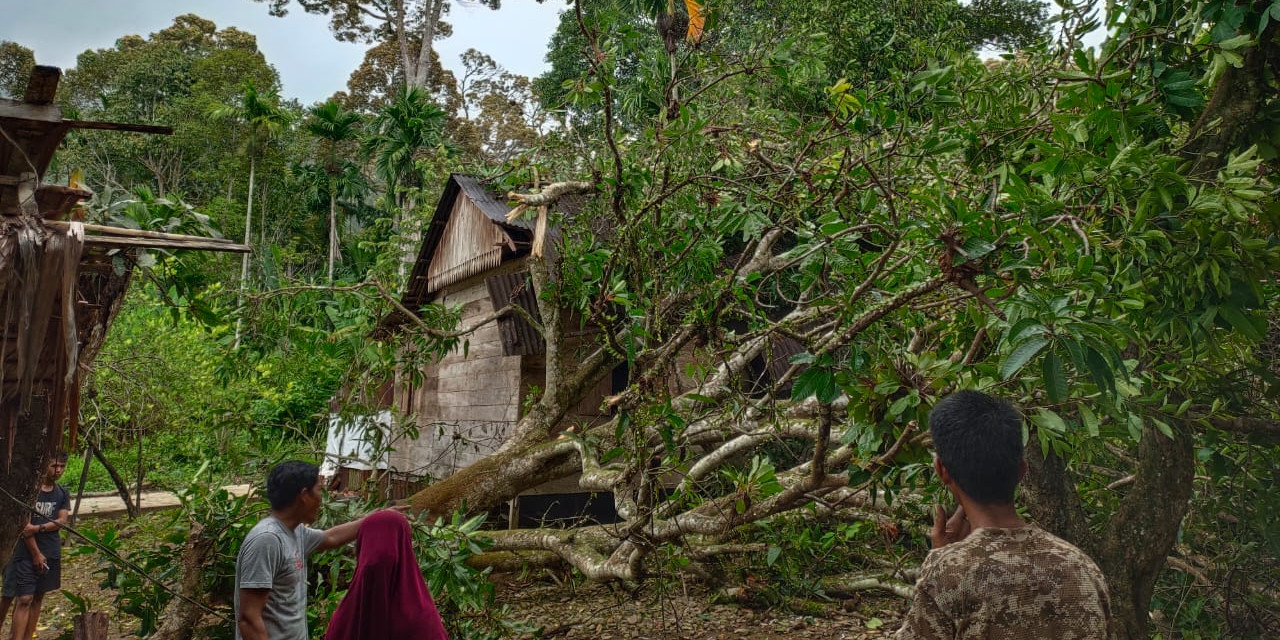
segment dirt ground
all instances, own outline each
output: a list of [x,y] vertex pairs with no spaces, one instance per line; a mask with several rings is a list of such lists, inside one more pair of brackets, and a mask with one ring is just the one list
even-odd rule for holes
[[[713,604],[711,596],[694,585],[647,586],[636,594],[597,584],[559,584],[548,579],[497,579],[499,603],[511,606],[511,617],[538,630],[525,634],[525,638],[562,638],[566,640],[728,640],[858,640],[890,637],[899,624],[902,602],[893,598],[869,597],[825,603],[810,603],[807,616],[783,609],[757,609],[736,604]],[[112,611],[112,592],[99,589],[91,557],[77,557],[64,559],[63,589],[89,597],[96,610]],[[36,639],[51,640],[69,634],[74,608],[64,595],[55,592],[47,596]],[[136,625],[126,617],[118,616],[111,619],[110,640],[130,639]]]

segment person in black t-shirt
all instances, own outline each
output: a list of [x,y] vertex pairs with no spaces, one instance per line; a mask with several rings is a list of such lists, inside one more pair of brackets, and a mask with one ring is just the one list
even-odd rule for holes
[[65,452],[54,456],[46,466],[35,508],[39,515],[33,513],[3,573],[3,588],[0,592],[0,622],[12,605],[13,614],[9,640],[29,640],[34,634],[45,594],[60,589],[60,571],[61,543],[59,530],[67,521],[70,509],[70,493],[56,482],[65,470],[67,457]]

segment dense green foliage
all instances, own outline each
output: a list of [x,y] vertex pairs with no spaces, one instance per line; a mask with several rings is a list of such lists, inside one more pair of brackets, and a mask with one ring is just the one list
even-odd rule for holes
[[[254,249],[244,268],[231,256],[153,253],[139,257],[135,284],[85,390],[85,437],[126,470],[140,441],[149,479],[179,489],[203,468],[166,542],[132,552],[146,566],[171,572],[192,523],[219,537],[208,589],[223,590],[239,536],[261,505],[227,500],[201,483],[260,477],[267,462],[315,450],[332,397],[354,412],[349,396],[455,348],[459,310],[432,305],[398,343],[369,340],[399,289],[423,223],[449,171],[467,167],[518,193],[554,181],[584,181],[595,194],[573,218],[551,213],[564,245],[536,276],[547,333],[592,329],[573,358],[530,395],[509,447],[527,460],[477,472],[545,477],[573,465],[606,476],[629,523],[603,545],[547,536],[506,545],[553,552],[595,579],[631,581],[653,571],[694,571],[699,544],[742,543],[765,601],[779,605],[826,594],[819,572],[872,571],[879,580],[922,550],[920,503],[940,497],[923,428],[932,403],[956,388],[981,388],[1016,400],[1028,418],[1027,514],[1092,554],[1109,577],[1124,637],[1183,637],[1264,637],[1280,620],[1273,579],[1280,565],[1273,488],[1278,450],[1280,217],[1275,172],[1280,139],[1271,64],[1280,58],[1280,2],[1114,3],[1100,16],[1088,2],[1066,3],[1050,25],[1039,2],[743,2],[713,7],[701,41],[684,36],[685,3],[592,0],[568,8],[548,49],[549,72],[530,84],[470,52],[467,76],[413,86],[384,24],[365,23],[357,3],[306,0],[304,9],[329,14],[339,37],[370,40],[379,70],[353,79],[350,93],[307,109],[279,96],[279,81],[250,35],[186,15],[165,30],[82,55],[58,100],[85,118],[173,124],[168,139],[74,133],[57,159],[62,175],[81,168],[97,194],[89,216],[123,226],[242,238]],[[463,564],[485,545],[459,507],[492,507],[507,498],[461,472],[418,497],[453,518],[420,529],[423,570],[448,603],[459,638],[502,633],[485,578]],[[610,420],[559,439],[563,415],[611,369],[627,373],[627,388],[609,398]],[[352,557],[338,553],[315,564],[314,629],[337,603]],[[116,568],[102,570],[147,631],[167,598]],[[19,47],[0,50],[0,81],[8,91],[25,60]],[[835,515],[824,499],[859,499],[855,514]],[[973,54],[979,44],[1019,50],[985,62]],[[1085,49],[1079,40],[1100,27],[1111,32],[1103,46]],[[368,505],[348,503],[325,516],[340,519]],[[580,380],[579,397],[558,397],[567,380]],[[783,336],[800,352],[772,357]]]

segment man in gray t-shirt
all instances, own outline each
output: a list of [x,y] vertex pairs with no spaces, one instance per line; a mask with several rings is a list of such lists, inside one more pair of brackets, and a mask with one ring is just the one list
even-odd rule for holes
[[267,496],[271,506],[271,515],[257,523],[245,538],[237,557],[235,599],[236,640],[307,640],[309,636],[306,619],[307,593],[307,557],[312,553],[342,546],[355,539],[361,519],[324,530],[314,529],[306,525],[315,522],[323,497],[317,466],[304,462],[292,461],[279,464],[270,472],[267,483]]

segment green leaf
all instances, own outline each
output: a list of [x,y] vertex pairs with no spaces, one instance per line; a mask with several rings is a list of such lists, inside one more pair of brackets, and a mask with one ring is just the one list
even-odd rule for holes
[[1258,328],[1250,317],[1247,312],[1236,306],[1231,304],[1225,304],[1218,307],[1218,313],[1225,320],[1235,329],[1252,342],[1259,342],[1264,338],[1264,334]]
[[1068,430],[1066,423],[1056,412],[1048,409],[1041,409],[1038,413],[1031,417],[1031,421],[1041,428],[1046,429],[1059,434],[1065,434]]
[[766,561],[767,566],[771,567],[775,564],[781,553],[781,548],[776,546],[770,546],[767,552]]
[[1098,389],[1107,394],[1114,395],[1115,391],[1115,381],[1113,372],[1103,356],[1092,348],[1088,348],[1085,354],[1085,362],[1093,380]]
[[1025,318],[1020,320],[1010,327],[1007,339],[1010,343],[1020,343],[1023,337],[1033,332],[1037,332],[1043,334],[1046,330],[1044,326],[1035,318]]
[[1245,34],[1228,39],[1218,43],[1218,46],[1224,50],[1231,51],[1242,48],[1252,43],[1253,39],[1252,36]]
[[1061,404],[1066,400],[1068,392],[1068,386],[1061,357],[1053,352],[1049,352],[1042,361],[1042,371],[1047,393],[1051,401],[1056,404]]
[[1095,437],[1099,434],[1099,422],[1096,415],[1086,404],[1079,404],[1078,409],[1082,421],[1086,429],[1090,436]]
[[891,404],[888,414],[891,418],[901,415],[908,407],[917,405],[919,401],[919,397],[915,395],[907,395],[898,399]]
[[1049,340],[1042,335],[1034,336],[1018,345],[1000,367],[1000,374],[1002,379],[1007,380],[1015,375],[1036,355],[1048,344]]
[[832,403],[839,395],[839,389],[836,383],[834,373],[830,370],[818,367],[811,367],[798,375],[792,390],[792,399],[798,401],[804,400],[812,396],[816,397],[820,403]]

